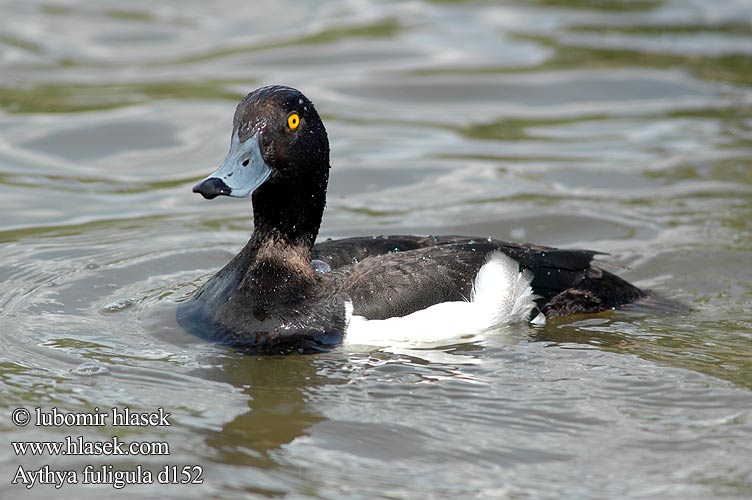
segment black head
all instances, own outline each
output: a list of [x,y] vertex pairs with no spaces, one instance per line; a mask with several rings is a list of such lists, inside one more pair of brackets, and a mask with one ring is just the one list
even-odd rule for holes
[[211,175],[193,187],[193,191],[201,194],[208,199],[221,195],[244,197],[255,191],[262,185],[284,185],[293,189],[301,184],[316,184],[325,191],[328,178],[329,160],[329,146],[325,128],[311,101],[296,89],[282,86],[269,86],[260,88],[250,93],[239,103],[234,116],[231,149],[223,164]]

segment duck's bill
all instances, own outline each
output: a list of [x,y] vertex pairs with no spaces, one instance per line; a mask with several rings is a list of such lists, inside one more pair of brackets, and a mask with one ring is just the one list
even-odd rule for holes
[[209,176],[193,187],[193,192],[201,194],[205,199],[212,199],[221,195],[243,198],[249,195],[266,181],[271,174],[271,169],[263,159],[260,149],[258,132],[241,143],[237,132],[234,132],[232,139],[230,152],[220,167]]

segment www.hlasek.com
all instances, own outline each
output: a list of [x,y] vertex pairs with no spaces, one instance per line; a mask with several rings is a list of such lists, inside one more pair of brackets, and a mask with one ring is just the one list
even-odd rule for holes
[[[58,489],[67,484],[109,484],[118,490],[129,484],[189,484],[203,484],[203,467],[199,465],[165,465],[154,472],[140,465],[130,469],[118,469],[112,464],[90,464],[79,470],[56,470],[47,465],[36,468],[25,468],[20,464],[10,483],[23,485],[27,488],[42,484],[54,485]],[[11,414],[11,420],[17,427],[24,427],[32,423],[38,427],[170,427],[169,414],[162,407],[153,412],[136,412],[126,407],[113,407],[106,411],[95,408],[93,412],[66,412],[53,408],[46,410],[35,408],[31,411],[25,408],[15,408]],[[12,441],[11,445],[16,456],[137,456],[170,455],[169,443],[165,441],[122,441],[116,436],[103,440],[88,440],[82,435],[68,435],[61,441]]]

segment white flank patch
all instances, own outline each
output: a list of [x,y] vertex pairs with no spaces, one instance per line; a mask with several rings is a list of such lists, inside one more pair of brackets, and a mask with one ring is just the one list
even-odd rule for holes
[[[535,305],[533,292],[531,287],[532,273],[528,270],[520,271],[517,262],[501,252],[492,252],[476,276],[470,301],[460,301],[439,303],[403,317],[396,317],[383,320],[369,320],[359,315],[352,315],[352,304],[348,302],[346,312],[349,319],[344,344],[387,347],[399,344],[413,346],[447,340],[467,335],[477,335],[491,328],[509,324],[526,322]],[[543,316],[539,315],[535,321],[540,322]]]

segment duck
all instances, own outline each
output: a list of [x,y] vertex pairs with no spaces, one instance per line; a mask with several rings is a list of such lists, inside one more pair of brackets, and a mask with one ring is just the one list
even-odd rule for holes
[[395,235],[360,236],[316,242],[324,213],[330,168],[330,151],[326,127],[313,104],[300,90],[275,84],[256,89],[240,101],[234,114],[230,150],[219,167],[191,189],[208,200],[221,196],[241,198],[251,196],[254,228],[249,240],[238,254],[177,307],[177,321],[184,330],[201,338],[257,354],[284,354],[328,351],[343,344],[374,344],[395,339],[468,335],[515,323],[541,324],[552,318],[612,310],[643,299],[648,293],[593,263],[598,252],[501,241],[488,237]]

